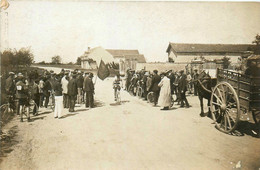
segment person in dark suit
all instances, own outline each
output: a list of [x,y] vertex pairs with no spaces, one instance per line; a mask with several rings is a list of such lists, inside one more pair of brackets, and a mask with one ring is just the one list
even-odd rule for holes
[[51,84],[49,80],[50,79],[50,75],[47,75],[47,77],[43,79],[44,83],[43,89],[43,93],[45,101],[44,105],[46,109],[48,106],[50,94],[51,89],[52,90]]
[[181,105],[180,107],[184,107],[184,101],[187,109],[188,108],[190,107],[190,106],[186,97],[187,85],[187,77],[183,70],[181,70],[180,73],[180,77],[179,81],[178,86],[179,89],[178,89],[180,93],[180,97]]
[[94,106],[94,96],[93,98],[94,92],[94,85],[92,81],[93,75],[93,73],[89,73],[89,75],[84,79],[83,88],[86,94],[86,105],[85,103],[86,108],[89,107],[93,108]]
[[154,70],[153,72],[154,76],[153,74],[151,85],[150,90],[151,91],[154,93],[154,106],[156,106],[158,102],[159,93],[160,91],[160,87],[158,85],[161,80],[161,78],[158,74],[158,70]]
[[199,74],[198,75],[198,70],[196,69],[194,69],[193,81],[194,83],[193,82],[194,90],[194,95],[197,96],[198,94],[198,87],[196,79],[197,80],[198,80]]
[[69,112],[73,112],[76,110],[74,110],[76,98],[77,98],[78,90],[76,76],[77,76],[76,73],[72,73],[72,77],[69,81],[68,85],[68,89],[69,105]]

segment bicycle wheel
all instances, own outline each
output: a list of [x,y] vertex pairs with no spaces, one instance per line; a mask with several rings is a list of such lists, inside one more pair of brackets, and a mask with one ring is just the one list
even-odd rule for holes
[[137,95],[140,99],[142,97],[143,91],[142,93],[142,89],[143,88],[139,87],[137,89]]
[[149,103],[153,103],[154,101],[154,93],[153,92],[149,92],[147,96],[147,100]]
[[135,86],[131,85],[129,87],[129,94],[133,96],[134,96],[134,87]]
[[29,113],[32,113],[34,115],[38,115],[38,113],[39,109],[37,105],[34,101],[35,100],[30,100],[29,107]]
[[7,122],[10,117],[10,111],[9,113],[10,109],[8,104],[4,104],[0,107],[1,113],[1,118],[0,122],[1,120],[1,125],[6,124],[4,123],[8,123]]

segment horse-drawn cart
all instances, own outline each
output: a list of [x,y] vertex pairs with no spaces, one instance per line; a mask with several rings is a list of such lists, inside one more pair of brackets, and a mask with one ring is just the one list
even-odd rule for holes
[[[210,107],[213,119],[216,125],[216,128],[225,133],[232,133],[236,128],[243,115],[251,112],[254,120],[256,124],[257,124],[259,128],[260,112],[260,77],[242,74],[235,72],[227,70],[221,69],[217,69],[217,84],[213,89],[211,95],[210,103]],[[257,72],[258,70],[254,70]]]

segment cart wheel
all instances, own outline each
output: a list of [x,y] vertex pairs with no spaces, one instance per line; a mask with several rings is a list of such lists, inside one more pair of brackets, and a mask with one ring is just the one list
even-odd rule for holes
[[143,88],[139,87],[137,89],[137,96],[141,98],[142,96],[142,89]]
[[225,82],[220,82],[220,83],[216,85],[212,92],[211,97],[211,101],[210,105],[211,109],[212,117],[216,125],[216,128],[221,131],[225,133],[229,133],[233,132],[236,128],[239,122],[240,114],[240,106],[238,97],[235,90],[234,89],[229,83]]
[[260,124],[260,111],[252,111],[252,115],[254,120],[256,124]]

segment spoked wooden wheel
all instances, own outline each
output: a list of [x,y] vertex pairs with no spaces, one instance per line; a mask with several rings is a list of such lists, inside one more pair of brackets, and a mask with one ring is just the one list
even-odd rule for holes
[[211,106],[212,117],[216,125],[216,128],[225,133],[229,133],[233,132],[236,128],[240,119],[240,106],[238,97],[235,90],[234,89],[229,83],[225,82],[219,82],[221,83],[217,84],[212,92],[211,99],[210,108]]
[[252,111],[252,115],[254,120],[256,124],[260,124],[260,111]]

